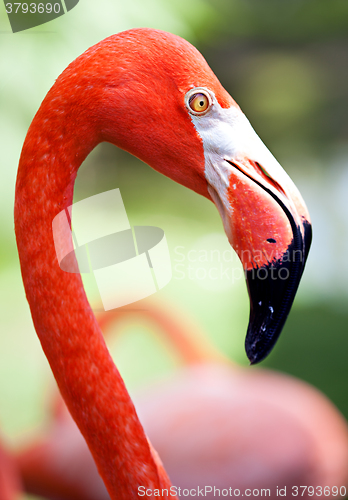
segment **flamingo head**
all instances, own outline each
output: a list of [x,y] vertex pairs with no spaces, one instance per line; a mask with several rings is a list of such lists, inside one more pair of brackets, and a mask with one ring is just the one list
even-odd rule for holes
[[[300,193],[290,178],[259,138],[238,105],[221,85],[201,54],[190,44],[178,36],[151,29],[135,29],[112,36],[88,50],[69,67],[60,78],[68,71],[73,79],[78,63],[87,83],[98,73],[98,91],[94,95],[95,112],[94,121],[99,123],[100,139],[111,142],[135,155],[158,171],[213,201],[219,211],[228,240],[237,253],[244,268],[250,300],[250,317],[246,340],[246,351],[251,363],[258,363],[269,353],[278,338],[291,307],[303,272],[311,240],[311,228],[309,214]],[[100,109],[104,110],[100,119]]]

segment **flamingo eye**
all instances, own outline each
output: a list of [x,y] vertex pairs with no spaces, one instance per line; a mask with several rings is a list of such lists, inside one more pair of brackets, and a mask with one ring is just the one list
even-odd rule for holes
[[197,115],[205,114],[210,108],[212,104],[212,99],[209,93],[205,89],[197,88],[190,91],[186,94],[186,104],[188,109],[192,114]]
[[199,94],[194,94],[189,100],[189,105],[192,111],[199,112],[204,112],[208,108],[209,102],[207,96],[202,93],[197,93]]

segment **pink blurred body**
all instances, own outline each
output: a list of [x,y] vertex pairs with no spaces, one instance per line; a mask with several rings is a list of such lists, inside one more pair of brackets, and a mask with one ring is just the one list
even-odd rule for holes
[[20,496],[21,488],[21,484],[18,471],[15,462],[10,454],[0,444],[0,500],[18,500]]
[[[270,489],[272,498],[276,497],[277,488],[287,488],[286,498],[292,498],[292,486],[346,486],[348,479],[348,431],[344,419],[326,397],[309,385],[294,378],[267,370],[239,368],[229,363],[212,348],[209,360],[206,339],[201,335],[201,344],[193,326],[188,331],[186,318],[172,311],[155,308],[153,304],[144,314],[160,325],[163,336],[188,364],[164,379],[144,388],[133,397],[139,417],[152,444],[159,454],[174,486],[189,489],[210,486],[220,489]],[[18,461],[27,490],[55,500],[108,500],[109,496],[96,468],[83,437],[61,401],[58,413],[46,435],[41,440],[19,454]],[[107,313],[100,322],[104,329],[120,317],[115,313]],[[204,498],[214,498],[213,491]]]

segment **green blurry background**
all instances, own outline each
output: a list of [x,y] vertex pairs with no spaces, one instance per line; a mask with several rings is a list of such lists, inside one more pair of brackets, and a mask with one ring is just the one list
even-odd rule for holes
[[[308,205],[313,221],[314,239],[306,270],[293,308],[278,344],[263,365],[293,374],[320,388],[348,418],[348,396],[346,388],[346,354],[348,350],[348,312],[345,306],[348,298],[348,141],[348,2],[339,0],[173,0],[97,0],[82,0],[71,12],[49,23],[27,31],[12,34],[4,6],[0,4],[0,239],[0,424],[4,437],[15,446],[44,424],[54,384],[33,328],[21,281],[13,228],[13,205],[16,170],[26,131],[41,101],[59,73],[80,53],[108,35],[134,27],[146,26],[173,32],[189,40],[202,52],[222,83],[243,109],[259,135],[295,181]],[[217,211],[210,202],[165,178],[129,155],[107,144],[101,144],[89,157],[79,172],[74,201],[110,189],[119,187],[132,225],[156,225],[165,230],[173,265],[173,279],[154,299],[172,303],[195,321],[214,343],[236,362],[248,364],[243,347],[248,318],[248,300],[244,281],[240,279],[209,280],[203,277],[212,267],[228,267],[236,278],[241,268],[235,256],[231,261],[189,262],[188,257],[219,249],[221,256],[228,247]],[[112,343],[113,353],[130,390],[175,366],[178,360],[166,352],[133,315],[133,322],[125,321],[124,334]],[[95,283],[87,278],[86,286],[90,299],[98,306]],[[140,309],[147,306],[140,302],[133,307]]]

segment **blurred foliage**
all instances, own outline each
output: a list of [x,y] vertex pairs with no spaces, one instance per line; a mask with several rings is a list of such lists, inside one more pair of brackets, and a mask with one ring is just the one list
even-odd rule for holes
[[209,36],[215,43],[220,43],[222,39],[233,40],[237,38],[273,42],[279,44],[286,42],[293,44],[310,41],[346,37],[348,26],[348,4],[343,0],[333,0],[329,3],[325,0],[208,0],[208,4],[214,7],[216,15],[200,34],[204,37]]

